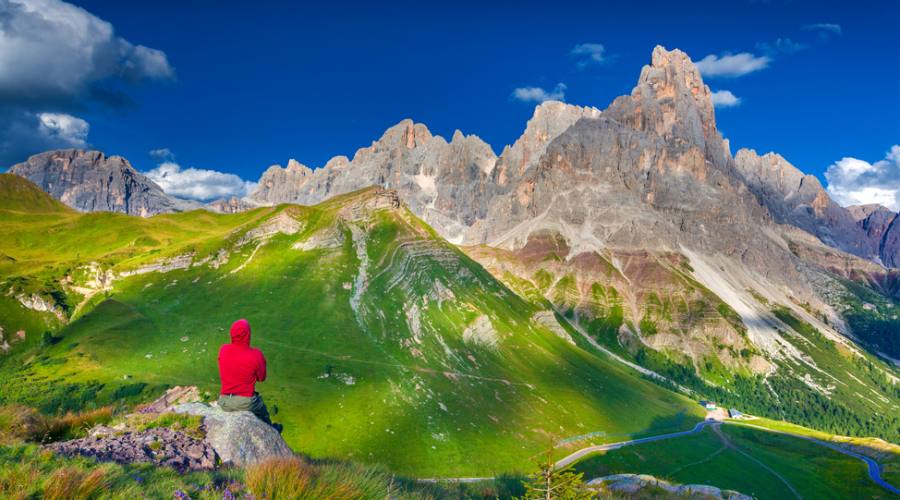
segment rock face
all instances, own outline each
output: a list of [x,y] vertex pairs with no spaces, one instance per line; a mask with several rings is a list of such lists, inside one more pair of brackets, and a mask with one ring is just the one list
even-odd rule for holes
[[56,453],[68,456],[78,455],[95,458],[100,461],[111,461],[119,463],[152,463],[156,465],[172,467],[182,472],[192,470],[213,470],[216,466],[216,453],[211,445],[206,442],[168,428],[154,428],[141,431],[119,431],[115,429],[101,427],[93,430],[89,437],[49,445],[48,448]]
[[868,259],[878,258],[878,244],[857,226],[855,216],[847,209],[840,206],[831,199],[815,176],[804,174],[778,154],[770,153],[760,156],[754,150],[740,149],[735,156],[735,165],[746,181],[748,186],[768,209],[778,223],[796,226],[818,237],[828,245]]
[[877,250],[882,263],[886,266],[895,268],[900,267],[900,223],[898,223],[898,214],[883,206],[875,204],[863,205],[847,207],[856,222]]
[[127,160],[119,156],[106,156],[103,152],[69,149],[44,152],[31,157],[25,162],[13,166],[8,172],[27,178],[55,198],[80,211],[111,211],[146,217],[161,213],[179,211],[196,208],[197,204],[169,196],[156,184],[133,168]]
[[201,403],[187,403],[173,407],[173,412],[202,416],[206,434],[204,441],[214,449],[224,464],[242,466],[254,464],[269,458],[291,456],[293,453],[281,436],[275,429],[261,421],[249,412],[224,412],[218,408]]

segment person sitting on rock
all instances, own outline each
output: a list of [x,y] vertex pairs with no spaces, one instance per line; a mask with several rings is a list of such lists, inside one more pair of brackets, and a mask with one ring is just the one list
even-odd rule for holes
[[219,352],[218,360],[221,388],[218,404],[223,411],[250,411],[265,423],[272,425],[268,411],[259,393],[254,390],[256,381],[262,382],[266,380],[266,359],[261,351],[250,346],[251,329],[248,320],[240,319],[232,324],[230,331],[231,343],[222,345]]

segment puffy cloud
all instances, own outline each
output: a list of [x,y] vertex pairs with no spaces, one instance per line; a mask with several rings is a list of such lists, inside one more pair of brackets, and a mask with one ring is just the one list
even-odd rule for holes
[[154,149],[148,152],[149,156],[159,161],[170,161],[174,160],[174,155],[169,148],[160,148],[158,149]]
[[771,61],[770,56],[757,56],[751,53],[745,52],[735,54],[726,53],[720,56],[713,54],[708,55],[696,63],[696,66],[702,75],[708,77],[739,77],[757,71],[764,69],[768,66]]
[[127,87],[146,80],[172,80],[175,73],[164,52],[141,45],[136,45],[116,35],[112,25],[77,6],[58,0],[0,0],[0,138],[0,165],[6,166],[44,149],[86,144],[87,122],[70,115],[98,104],[105,106],[119,106],[130,101],[125,91]]
[[236,175],[212,170],[200,169],[192,167],[184,169],[174,162],[168,161],[161,164],[156,168],[143,173],[159,185],[166,193],[178,197],[202,201],[206,201],[233,196],[242,197],[246,196],[256,188],[256,183],[243,180]]
[[58,139],[58,142],[74,147],[82,148],[87,145],[86,139],[89,132],[89,125],[85,120],[63,113],[41,113],[37,115],[39,122],[38,131],[49,138]]
[[129,83],[149,79],[169,79],[174,77],[174,71],[163,52],[140,45],[136,46],[115,34],[112,25],[81,8],[59,0],[0,0],[0,67],[5,68],[0,74],[0,99],[20,102],[28,99],[43,104],[49,101],[69,102],[81,99],[97,85],[103,85],[109,79],[123,79]]
[[713,105],[718,108],[734,107],[740,105],[741,99],[733,94],[731,91],[725,90],[718,90],[711,93],[711,100]]
[[543,102],[549,100],[556,100],[563,101],[565,98],[565,91],[567,87],[564,83],[558,83],[552,90],[548,91],[540,87],[522,87],[514,89],[512,96],[514,99],[525,102]]
[[582,68],[588,65],[593,64],[601,63],[605,61],[605,48],[602,44],[596,43],[583,43],[575,46],[571,51],[571,55],[579,57],[579,61],[576,63],[578,67]]
[[828,183],[827,190],[836,201],[844,206],[858,204],[878,203],[888,207],[895,211],[900,210],[900,145],[894,145],[886,155],[884,159],[871,163],[856,158],[846,157],[829,166],[825,174]]

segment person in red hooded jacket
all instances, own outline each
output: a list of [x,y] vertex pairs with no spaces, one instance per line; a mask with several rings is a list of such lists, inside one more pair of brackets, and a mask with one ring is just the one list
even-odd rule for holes
[[225,411],[251,411],[261,420],[272,425],[268,411],[259,393],[255,391],[255,383],[265,381],[267,375],[266,370],[266,359],[261,351],[250,346],[251,329],[248,320],[240,319],[232,324],[230,331],[231,343],[222,345],[219,352],[218,361],[221,384],[221,389],[218,401],[219,407]]

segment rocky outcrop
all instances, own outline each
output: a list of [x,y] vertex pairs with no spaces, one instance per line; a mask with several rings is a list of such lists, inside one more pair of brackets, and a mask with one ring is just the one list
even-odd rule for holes
[[[642,474],[616,474],[593,479],[587,484],[606,492],[615,494],[640,497],[642,490],[647,489],[658,491],[662,490],[679,498],[705,499],[749,500],[753,497],[731,490],[723,490],[715,486],[697,484],[677,485],[650,475]],[[658,493],[650,493],[654,498]]]
[[70,149],[44,152],[31,157],[26,161],[10,168],[9,172],[27,178],[55,198],[80,211],[111,211],[146,217],[161,213],[181,211],[196,208],[198,204],[175,198],[164,193],[161,187],[135,169],[125,158],[118,156],[106,156],[103,152]]
[[255,464],[269,458],[293,456],[293,453],[281,436],[274,428],[261,421],[250,412],[225,412],[216,407],[196,402],[178,405],[171,409],[175,412],[202,416],[206,435],[204,439],[216,452],[223,463],[239,466]]
[[209,210],[218,213],[231,214],[250,210],[257,207],[257,204],[245,198],[238,198],[234,196],[227,199],[221,199],[211,202],[203,207]]
[[101,426],[92,430],[91,435],[85,438],[52,444],[47,447],[52,451],[65,456],[80,456],[91,457],[101,461],[109,461],[126,464],[139,463],[151,463],[156,465],[172,467],[182,472],[196,470],[212,470],[217,466],[216,453],[211,445],[203,440],[194,438],[182,432],[167,428],[154,428],[138,431],[115,429]]
[[[199,402],[200,392],[195,386],[176,386],[155,401],[139,406],[135,413],[123,416],[114,426],[99,425],[92,429],[87,437],[48,445],[50,450],[63,455],[93,457],[101,461],[112,461],[120,463],[140,463],[145,462],[172,467],[182,472],[190,470],[210,470],[223,465],[245,466],[255,464],[268,458],[294,456],[278,431],[249,412],[224,412],[216,406]],[[167,426],[161,424],[165,419],[158,419],[174,413],[202,417],[199,429],[186,428],[176,419],[168,419],[174,423]]]
[[875,204],[861,205],[847,207],[849,212],[859,226],[865,233],[872,245],[876,248],[882,263],[886,266],[894,268],[900,267],[900,221],[898,221],[898,214],[883,206]]

